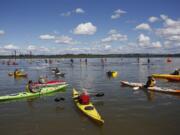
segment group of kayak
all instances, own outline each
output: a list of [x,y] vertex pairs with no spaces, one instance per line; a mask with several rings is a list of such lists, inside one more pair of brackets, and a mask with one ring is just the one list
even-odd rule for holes
[[[7,95],[1,96],[0,97],[0,101],[5,101],[21,99],[35,97],[47,94],[61,90],[66,87],[67,87],[68,84],[65,81],[61,80],[52,80],[50,81],[45,77],[40,76],[38,82],[34,82],[31,80],[29,80],[26,86],[26,92],[21,92]],[[72,97],[74,101],[77,108],[90,118],[101,124],[105,123],[104,122],[100,115],[90,100],[90,96],[88,92],[86,91],[81,92],[76,90],[77,89],[73,89],[72,93]],[[20,71],[16,69],[14,72],[15,73],[8,74],[15,77],[18,75],[19,75],[19,77],[25,77],[25,75],[23,76],[23,72]],[[51,68],[52,72],[56,75],[57,74],[65,75],[60,72],[58,68]]]
[[[33,82],[30,80],[27,85],[26,88],[26,92],[22,92],[13,94],[6,95],[4,96],[0,96],[0,101],[4,101],[16,99],[21,99],[30,97],[34,97],[50,93],[55,92],[61,90],[66,87],[67,87],[68,84],[65,81],[61,80],[53,80],[49,81],[45,78],[40,78],[39,82]],[[147,81],[146,84],[140,83],[134,83],[126,81],[121,81],[122,86],[129,86],[134,88],[135,89],[145,89],[150,91],[154,91],[168,93],[176,94],[180,94],[180,90],[176,90],[167,88],[163,88],[159,87],[156,86],[156,82],[154,78],[161,78],[169,80],[174,80],[179,81],[180,79],[180,75],[179,75],[176,70],[173,74],[152,74],[152,76],[149,76]],[[90,118],[98,122],[103,124],[105,122],[104,121],[100,115],[91,101],[90,102],[90,97],[89,93],[85,90],[82,92],[78,91],[74,88],[73,87],[72,93],[72,97],[75,104],[80,111],[81,111]],[[116,71],[108,71],[107,74],[109,76],[116,77],[118,74],[118,72]],[[56,68],[51,70],[54,72],[55,73],[61,72]]]
[[165,88],[157,87],[156,84],[155,78],[158,79],[167,79],[168,81],[172,81],[179,82],[180,80],[180,75],[179,73],[180,69],[176,69],[173,73],[169,74],[153,74],[150,76],[148,76],[148,80],[147,80],[146,84],[141,83],[137,83],[125,81],[122,81],[120,82],[122,86],[126,86],[133,87],[133,89],[146,89],[146,90],[159,92],[173,94],[180,94],[180,89],[175,89]]

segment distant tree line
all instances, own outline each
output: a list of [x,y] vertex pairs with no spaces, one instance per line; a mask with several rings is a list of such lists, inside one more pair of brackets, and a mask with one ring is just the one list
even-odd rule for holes
[[28,59],[35,58],[102,58],[106,57],[107,58],[124,57],[180,57],[180,53],[176,54],[155,54],[139,53],[136,53],[132,54],[71,54],[55,55],[31,55],[21,54],[16,56],[12,55],[0,55],[1,60],[2,59],[13,58],[23,59],[28,58]]

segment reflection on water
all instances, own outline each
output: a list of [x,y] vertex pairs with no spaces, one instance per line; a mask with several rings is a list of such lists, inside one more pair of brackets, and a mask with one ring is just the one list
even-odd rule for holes
[[[74,59],[72,64],[69,59],[53,59],[52,64],[44,63],[44,60],[39,60],[36,64],[36,60],[32,60],[30,64],[28,60],[16,60],[20,65],[10,66],[4,64],[0,64],[0,95],[3,95],[23,91],[29,78],[36,82],[40,75],[48,76],[48,79],[62,79],[68,82],[69,85],[64,92],[51,93],[53,94],[30,99],[26,99],[15,101],[0,103],[0,128],[1,134],[12,134],[16,132],[19,135],[30,134],[47,135],[51,134],[76,135],[83,134],[90,135],[99,135],[120,134],[127,135],[132,134],[137,135],[145,133],[146,135],[159,134],[167,135],[172,134],[180,134],[178,127],[180,124],[180,117],[179,112],[180,96],[166,94],[146,91],[144,90],[134,90],[131,88],[121,87],[120,80],[125,80],[135,82],[140,82],[145,83],[148,76],[154,73],[171,73],[175,68],[179,68],[180,58],[173,58],[171,63],[167,63],[165,58],[151,58],[149,66],[147,63],[147,58],[115,58],[104,60],[94,58],[92,59],[87,59],[87,64],[83,61],[86,59]],[[103,126],[99,126],[88,118],[77,109],[72,99],[72,88],[77,88],[78,90],[82,90],[82,88],[87,88],[89,93],[93,92],[98,93],[103,92],[104,96],[100,97],[92,96],[91,99],[97,110],[106,122]],[[17,68],[23,68],[28,74],[28,79],[22,78],[18,80],[8,76],[8,72],[14,71]],[[169,82],[162,80],[157,80],[157,85],[161,87],[167,87],[176,89],[180,89],[180,83]],[[53,67],[57,67],[62,71],[66,73],[64,78],[55,76],[50,69]],[[119,75],[115,78],[109,78],[106,73],[110,70],[117,71]],[[54,99],[62,97],[66,99],[63,101],[55,102]]]

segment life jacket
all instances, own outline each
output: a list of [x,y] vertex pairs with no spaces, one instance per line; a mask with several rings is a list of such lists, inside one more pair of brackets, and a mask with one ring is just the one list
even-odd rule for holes
[[26,88],[26,92],[30,92],[29,85],[27,83]]
[[155,80],[151,80],[149,86],[150,87],[154,87],[156,83],[156,81]]
[[80,95],[79,99],[80,103],[86,105],[84,104],[89,104],[90,100],[89,95],[83,94],[81,95]]

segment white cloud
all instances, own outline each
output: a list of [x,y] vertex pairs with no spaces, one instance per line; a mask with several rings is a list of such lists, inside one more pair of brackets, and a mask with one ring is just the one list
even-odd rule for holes
[[164,22],[164,26],[163,27],[156,30],[156,34],[160,36],[161,37],[162,37],[166,40],[174,42],[176,42],[176,45],[179,41],[180,43],[180,20],[174,20],[165,15],[161,15],[161,19],[162,18]]
[[160,42],[161,41],[156,41],[158,42],[152,42],[152,47],[157,48],[161,48],[162,46]]
[[120,9],[116,9],[118,10],[115,10],[113,15],[111,15],[111,19],[116,19],[120,18],[123,14],[127,13],[127,12]]
[[0,30],[0,36],[5,34],[4,30]]
[[112,29],[107,33],[109,34],[113,34],[117,33],[117,30],[116,29]]
[[157,17],[152,16],[150,17],[149,17],[148,21],[152,23],[153,23],[159,20],[159,18]]
[[20,48],[12,44],[7,44],[9,45],[5,45],[4,48],[4,49],[11,50],[15,50]]
[[71,15],[73,13],[71,11],[67,11],[69,12],[61,13],[61,16],[63,16],[67,17]]
[[160,15],[161,19],[165,20],[169,17],[163,14]]
[[27,48],[28,51],[33,51],[37,50],[37,47],[33,45],[29,45]]
[[69,11],[62,13],[61,12],[61,16],[68,17],[74,14],[82,14],[86,12],[81,8],[76,8],[75,10]]
[[150,43],[150,37],[143,35],[145,34],[140,34],[138,38],[138,44],[141,46],[148,46]]
[[137,25],[135,29],[138,30],[144,30],[151,31],[151,29],[150,25],[146,23],[142,23],[142,24]]
[[113,47],[110,45],[106,45],[104,46],[105,50],[107,50]]
[[[28,45],[27,49],[24,50],[28,51],[32,51],[33,54],[55,54],[57,53],[55,49],[54,51],[52,47],[50,48],[49,48],[42,46],[32,45]],[[54,53],[52,53],[52,52],[53,52]]]
[[101,39],[101,42],[105,42],[103,43],[107,42],[120,41],[124,41],[128,40],[127,35],[122,35],[122,34],[117,32],[117,30],[113,29],[108,32],[109,36],[105,38]]
[[119,33],[115,34],[112,34],[109,36],[101,40],[103,42],[107,42],[120,41],[126,41],[127,39],[127,35],[123,35]]
[[40,39],[45,40],[50,40],[55,39],[55,36],[53,35],[46,34],[44,35],[40,35]]
[[80,14],[85,13],[85,11],[81,8],[76,8],[75,11],[75,13]]
[[91,35],[95,34],[95,33],[97,30],[96,26],[95,26],[90,22],[86,22],[88,23],[82,23],[77,26],[73,31],[74,34],[81,35]]
[[75,43],[71,37],[66,36],[62,35],[63,36],[56,37],[55,43],[62,44],[75,44]]

